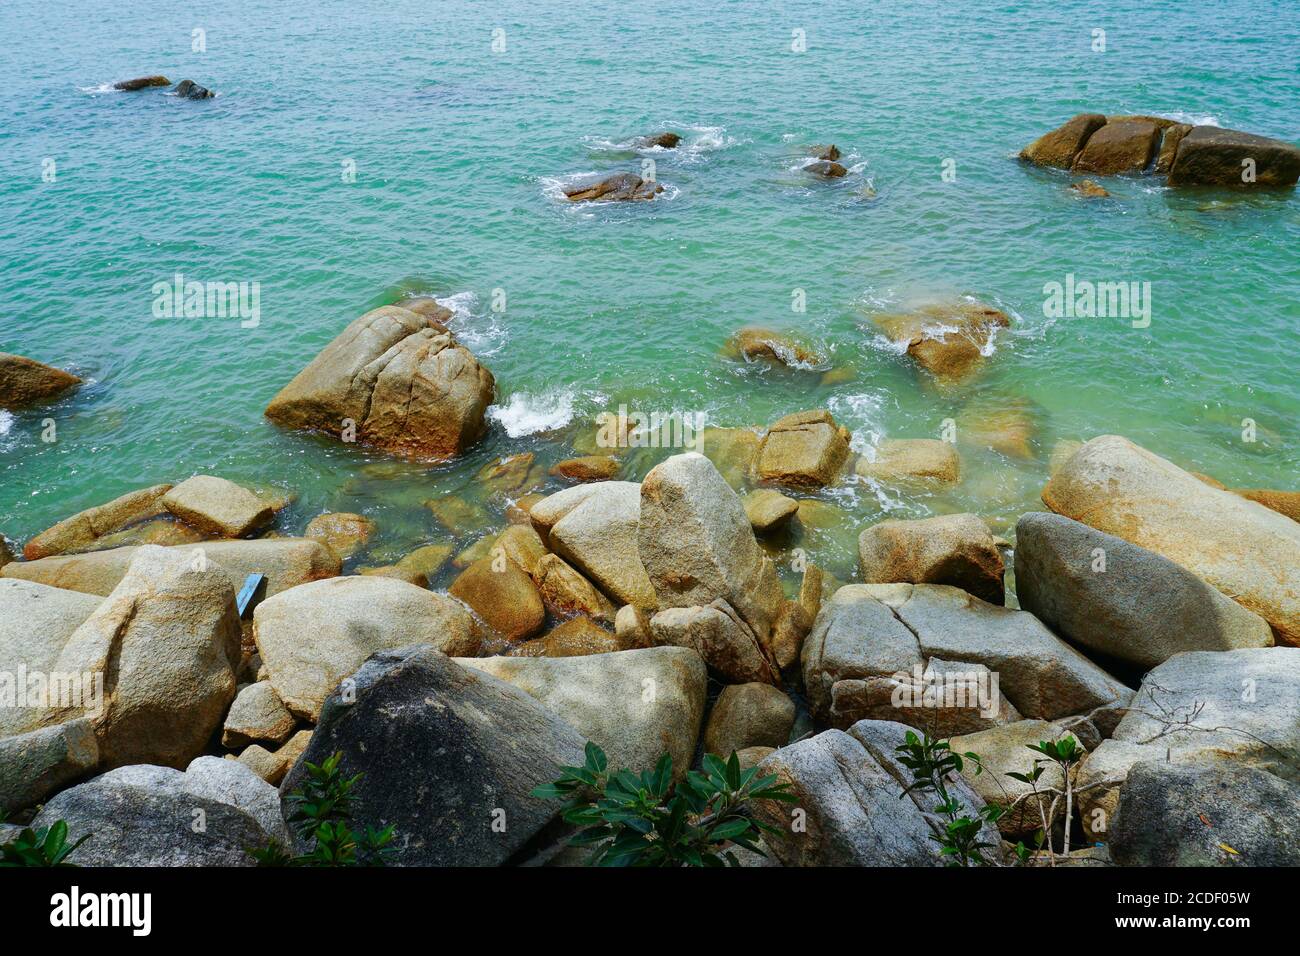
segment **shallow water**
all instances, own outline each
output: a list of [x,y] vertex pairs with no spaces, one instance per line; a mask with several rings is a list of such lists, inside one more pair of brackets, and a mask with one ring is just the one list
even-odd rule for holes
[[[1300,25],[1293,2],[990,4],[975,12],[951,4],[545,3],[143,3],[114,7],[9,0],[0,10],[7,55],[0,62],[0,348],[73,369],[91,383],[58,404],[0,419],[0,530],[21,540],[74,512],[141,485],[205,472],[288,487],[300,496],[280,526],[295,533],[320,510],[363,511],[381,525],[371,564],[447,535],[421,502],[467,487],[485,461],[529,449],[548,463],[571,454],[567,441],[605,407],[706,413],[712,424],[759,427],[790,411],[828,406],[864,448],[880,437],[935,437],[950,417],[959,431],[1012,404],[1034,419],[1033,456],[1022,460],[963,445],[965,480],[953,493],[928,497],[850,484],[823,495],[847,513],[805,542],[818,560],[849,574],[854,532],[877,518],[974,509],[1005,530],[1037,502],[1054,442],[1116,432],[1232,486],[1295,487],[1300,456],[1300,378],[1294,371],[1300,312],[1300,200],[1292,194],[1171,193],[1154,180],[1107,179],[1112,199],[1085,203],[1067,190],[1068,174],[1021,167],[1012,157],[1027,142],[1080,110],[1178,115],[1295,141],[1300,135]],[[497,375],[500,403],[488,438],[461,462],[428,469],[272,427],[260,414],[271,396],[357,314],[413,291],[455,298],[457,332]],[[940,392],[870,329],[867,313],[952,294],[971,294],[1015,317],[975,385]],[[237,319],[154,319],[152,285],[180,272],[190,279],[260,282],[261,324],[243,329]],[[746,323],[798,330],[848,374],[842,382],[734,363],[719,354],[727,335]],[[1128,319],[1046,319],[1043,284],[1076,278],[1151,283],[1151,327],[1136,330]],[[556,190],[577,174],[638,169],[652,157],[665,196],[634,208],[566,206]],[[104,91],[110,81],[157,71],[217,90],[210,102]],[[852,173],[834,184],[811,183],[798,169],[802,144],[836,142]],[[669,128],[685,133],[685,149],[644,153],[626,147],[631,136]],[[639,478],[656,456],[639,454],[624,477]],[[206,29],[207,52],[190,52],[193,28]],[[1107,30],[1107,52],[1091,51],[1093,28]],[[808,51],[790,51],[793,29],[806,31]],[[43,419],[55,419],[57,442],[41,442]],[[791,312],[794,289],[805,290],[807,313]],[[1242,441],[1242,419],[1256,422],[1256,442]],[[505,313],[490,310],[495,289],[505,290]],[[41,180],[44,160],[56,161],[56,182]],[[506,51],[492,52],[495,28],[505,30]]]

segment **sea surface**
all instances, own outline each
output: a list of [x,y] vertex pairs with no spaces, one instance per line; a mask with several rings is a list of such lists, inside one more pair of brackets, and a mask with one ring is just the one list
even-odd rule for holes
[[[717,426],[759,427],[798,409],[828,407],[865,452],[883,437],[937,437],[951,419],[965,460],[963,483],[945,494],[905,493],[853,480],[818,497],[841,510],[798,542],[840,575],[851,574],[856,531],[878,519],[975,510],[1008,535],[1018,514],[1036,508],[1055,443],[1114,432],[1233,487],[1296,487],[1300,463],[1300,199],[1293,193],[1172,192],[1155,179],[1106,179],[1111,199],[1084,202],[1066,187],[1076,177],[1017,163],[1018,149],[1077,112],[1152,113],[1300,141],[1300,9],[1294,0],[1072,3],[436,2],[5,2],[0,22],[0,348],[73,370],[89,384],[53,405],[0,417],[0,531],[20,542],[65,516],[140,486],[206,472],[294,492],[279,529],[293,534],[321,510],[363,511],[380,524],[374,547],[351,563],[381,563],[450,535],[423,504],[453,494],[476,500],[475,473],[498,456],[532,450],[545,465],[567,456],[601,409],[702,413]],[[355,316],[411,293],[434,294],[455,309],[454,331],[497,376],[490,435],[461,461],[430,467],[274,427],[261,414],[269,399]],[[873,328],[871,314],[969,295],[1013,316],[972,385],[939,390]],[[258,283],[261,319],[156,317],[154,285],[180,273],[188,280]],[[1151,321],[1045,316],[1045,284],[1075,280],[1150,283]],[[824,354],[823,368],[791,371],[744,364],[721,354],[730,333],[753,323],[794,332]],[[640,170],[650,158],[666,191],[651,204],[571,206],[560,190],[585,174]],[[155,72],[215,89],[210,101],[109,90],[112,81]],[[1033,429],[1025,454],[1004,455],[970,437],[1010,409]],[[835,183],[814,182],[800,168],[812,143],[836,143],[851,174]],[[636,150],[632,138],[667,129],[685,135],[677,151]],[[474,529],[459,529],[458,548],[505,523],[497,502]],[[629,455],[625,477],[638,480],[660,452]]]

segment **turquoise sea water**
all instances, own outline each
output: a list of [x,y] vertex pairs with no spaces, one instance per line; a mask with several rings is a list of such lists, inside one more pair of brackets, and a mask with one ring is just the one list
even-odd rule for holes
[[[789,411],[828,406],[864,448],[880,437],[936,437],[945,418],[963,427],[1009,405],[1027,410],[1037,431],[1029,460],[964,446],[966,480],[944,496],[907,495],[850,484],[822,496],[846,510],[845,528],[807,543],[826,563],[849,572],[853,531],[880,517],[974,509],[1004,528],[1036,504],[1054,442],[1115,432],[1234,486],[1295,487],[1300,464],[1300,197],[1170,191],[1152,179],[1107,179],[1113,199],[1085,203],[1068,191],[1069,174],[1023,167],[1013,157],[1024,144],[1077,112],[1156,113],[1300,140],[1300,17],[1295,2],[942,3],[599,3],[271,2],[90,4],[6,0],[0,21],[0,348],[73,369],[91,383],[54,405],[0,419],[0,531],[21,540],[74,512],[141,485],[205,472],[288,487],[300,495],[281,527],[293,533],[321,510],[365,511],[381,524],[372,563],[444,536],[420,502],[464,487],[487,460],[530,449],[548,462],[572,454],[566,441],[604,407],[704,412],[717,425],[760,426]],[[272,427],[260,414],[271,396],[356,315],[412,291],[452,298],[458,334],[497,375],[500,406],[489,437],[463,461],[429,469]],[[940,393],[872,331],[867,312],[963,293],[1004,308],[1015,320],[974,385]],[[180,272],[190,279],[260,282],[261,320],[153,318],[151,286]],[[1046,319],[1042,286],[1077,279],[1150,282],[1153,320],[1145,330],[1124,319]],[[726,336],[747,323],[795,330],[827,353],[844,380],[739,365],[719,355]],[[580,172],[635,170],[650,155],[667,192],[652,204],[574,208],[557,199],[557,186]],[[111,81],[155,72],[208,85],[220,95],[207,102],[105,91]],[[852,172],[842,183],[811,183],[797,168],[801,144],[836,142]],[[660,128],[685,133],[684,149],[644,155],[619,145]],[[56,420],[57,442],[40,441],[44,418]],[[807,313],[791,312],[793,289],[805,290]],[[491,312],[493,289],[506,291],[506,312]],[[641,455],[626,477],[639,478],[654,457]],[[1257,442],[1241,441],[1245,418],[1257,423]],[[205,30],[206,52],[191,51],[193,29]],[[1092,51],[1093,29],[1106,30],[1106,52]],[[805,31],[807,52],[791,51],[793,30]]]

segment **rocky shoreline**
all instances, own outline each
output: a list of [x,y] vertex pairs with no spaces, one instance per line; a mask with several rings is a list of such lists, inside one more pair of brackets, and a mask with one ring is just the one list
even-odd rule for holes
[[[357,819],[401,835],[389,852],[398,865],[581,865],[572,819],[544,793],[563,772],[597,760],[691,790],[698,775],[776,780],[792,801],[754,800],[744,810],[764,835],[753,847],[736,830],[719,841],[745,866],[941,866],[952,826],[917,783],[912,748],[936,742],[978,759],[947,777],[988,865],[1300,865],[1300,703],[1300,491],[1226,487],[1114,434],[1058,444],[1045,471],[1042,504],[1005,529],[972,512],[860,523],[850,580],[808,559],[798,536],[836,518],[822,495],[851,484],[926,492],[957,485],[965,468],[955,438],[889,436],[862,453],[830,409],[793,407],[772,421],[728,429],[681,421],[653,464],[631,456],[646,430],[622,409],[556,441],[564,456],[548,468],[520,447],[482,467],[474,485],[504,506],[505,520],[458,495],[424,500],[429,518],[450,535],[396,555],[376,551],[377,521],[355,512],[297,513],[292,491],[201,473],[139,488],[67,517],[12,548],[0,537],[0,815],[0,847],[28,825],[89,835],[75,862],[104,866],[254,865],[250,848],[302,842],[290,825],[296,793],[335,755],[358,781],[352,803]],[[464,456],[486,436],[498,386],[492,371],[458,338],[450,309],[415,295],[358,316],[267,403],[264,416],[277,427],[431,466]],[[1153,118],[1083,114],[1025,148],[1022,160],[1094,175],[1167,175],[1169,185],[1295,185],[1300,150],[1247,134]],[[1013,320],[999,308],[967,298],[867,318],[928,387],[946,391],[975,381]],[[747,325],[717,346],[726,360],[834,381],[833,357],[798,335]],[[0,353],[0,408],[30,408],[68,394],[82,379],[25,357]],[[1008,458],[1030,458],[1032,424],[1012,406],[957,425]],[[624,173],[565,191],[568,201],[652,201],[664,191],[651,176]],[[837,146],[808,147],[809,176],[845,177]],[[681,137],[670,132],[640,138],[640,149],[674,150]],[[131,92],[171,84],[162,76],[118,84]],[[197,807],[210,821],[202,834],[180,824]],[[201,99],[213,94],[185,80],[175,93]]]

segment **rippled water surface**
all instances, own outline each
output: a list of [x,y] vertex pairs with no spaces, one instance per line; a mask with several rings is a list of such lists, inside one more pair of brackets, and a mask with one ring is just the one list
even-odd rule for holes
[[[603,407],[706,412],[714,424],[758,427],[789,411],[828,406],[865,448],[880,437],[934,437],[950,417],[959,433],[1009,407],[1029,417],[1036,432],[1027,459],[965,446],[966,478],[954,492],[930,498],[850,484],[822,496],[845,510],[838,529],[807,541],[824,560],[848,573],[853,531],[879,516],[975,509],[1003,528],[1036,503],[1055,441],[1116,432],[1231,485],[1294,487],[1300,458],[1300,199],[1292,194],[1171,193],[1154,180],[1108,179],[1112,199],[1085,203],[1068,190],[1068,174],[1022,167],[1013,154],[1075,112],[1156,113],[1300,140],[1300,22],[1294,2],[926,3],[601,3],[271,2],[90,4],[7,1],[0,8],[0,348],[73,369],[91,383],[58,404],[0,419],[0,530],[22,540],[68,514],[140,485],[204,472],[284,486],[300,495],[281,525],[293,533],[320,510],[366,511],[382,528],[373,561],[445,536],[421,502],[464,488],[484,462],[519,449],[555,461]],[[274,428],[260,414],[270,397],[353,317],[411,291],[451,298],[459,335],[497,375],[499,394],[490,437],[462,462],[430,470]],[[1015,321],[973,386],[939,392],[870,330],[869,312],[956,294],[970,294],[1009,312]],[[179,272],[192,279],[260,282],[261,321],[153,318],[151,285]],[[1150,282],[1153,321],[1044,318],[1043,285],[1072,273],[1081,279]],[[767,371],[723,358],[721,343],[746,323],[793,329],[826,353],[837,375]],[[634,208],[565,206],[557,189],[577,174],[633,170],[654,158],[664,197]],[[157,71],[216,89],[213,101],[104,91],[110,81]],[[802,144],[836,142],[851,174],[836,184],[811,183],[798,169]],[[646,154],[625,147],[631,136],[663,129],[685,133],[684,149]],[[637,455],[626,477],[639,478],[655,456]],[[57,442],[41,442],[42,419],[57,421]],[[193,29],[206,30],[207,52],[191,52]],[[792,30],[806,31],[807,52],[791,51]],[[1242,419],[1255,421],[1257,442],[1242,442]],[[1106,52],[1091,50],[1093,29],[1106,30]],[[505,290],[505,313],[491,311],[493,289]],[[806,293],[807,313],[791,311],[795,289]]]

